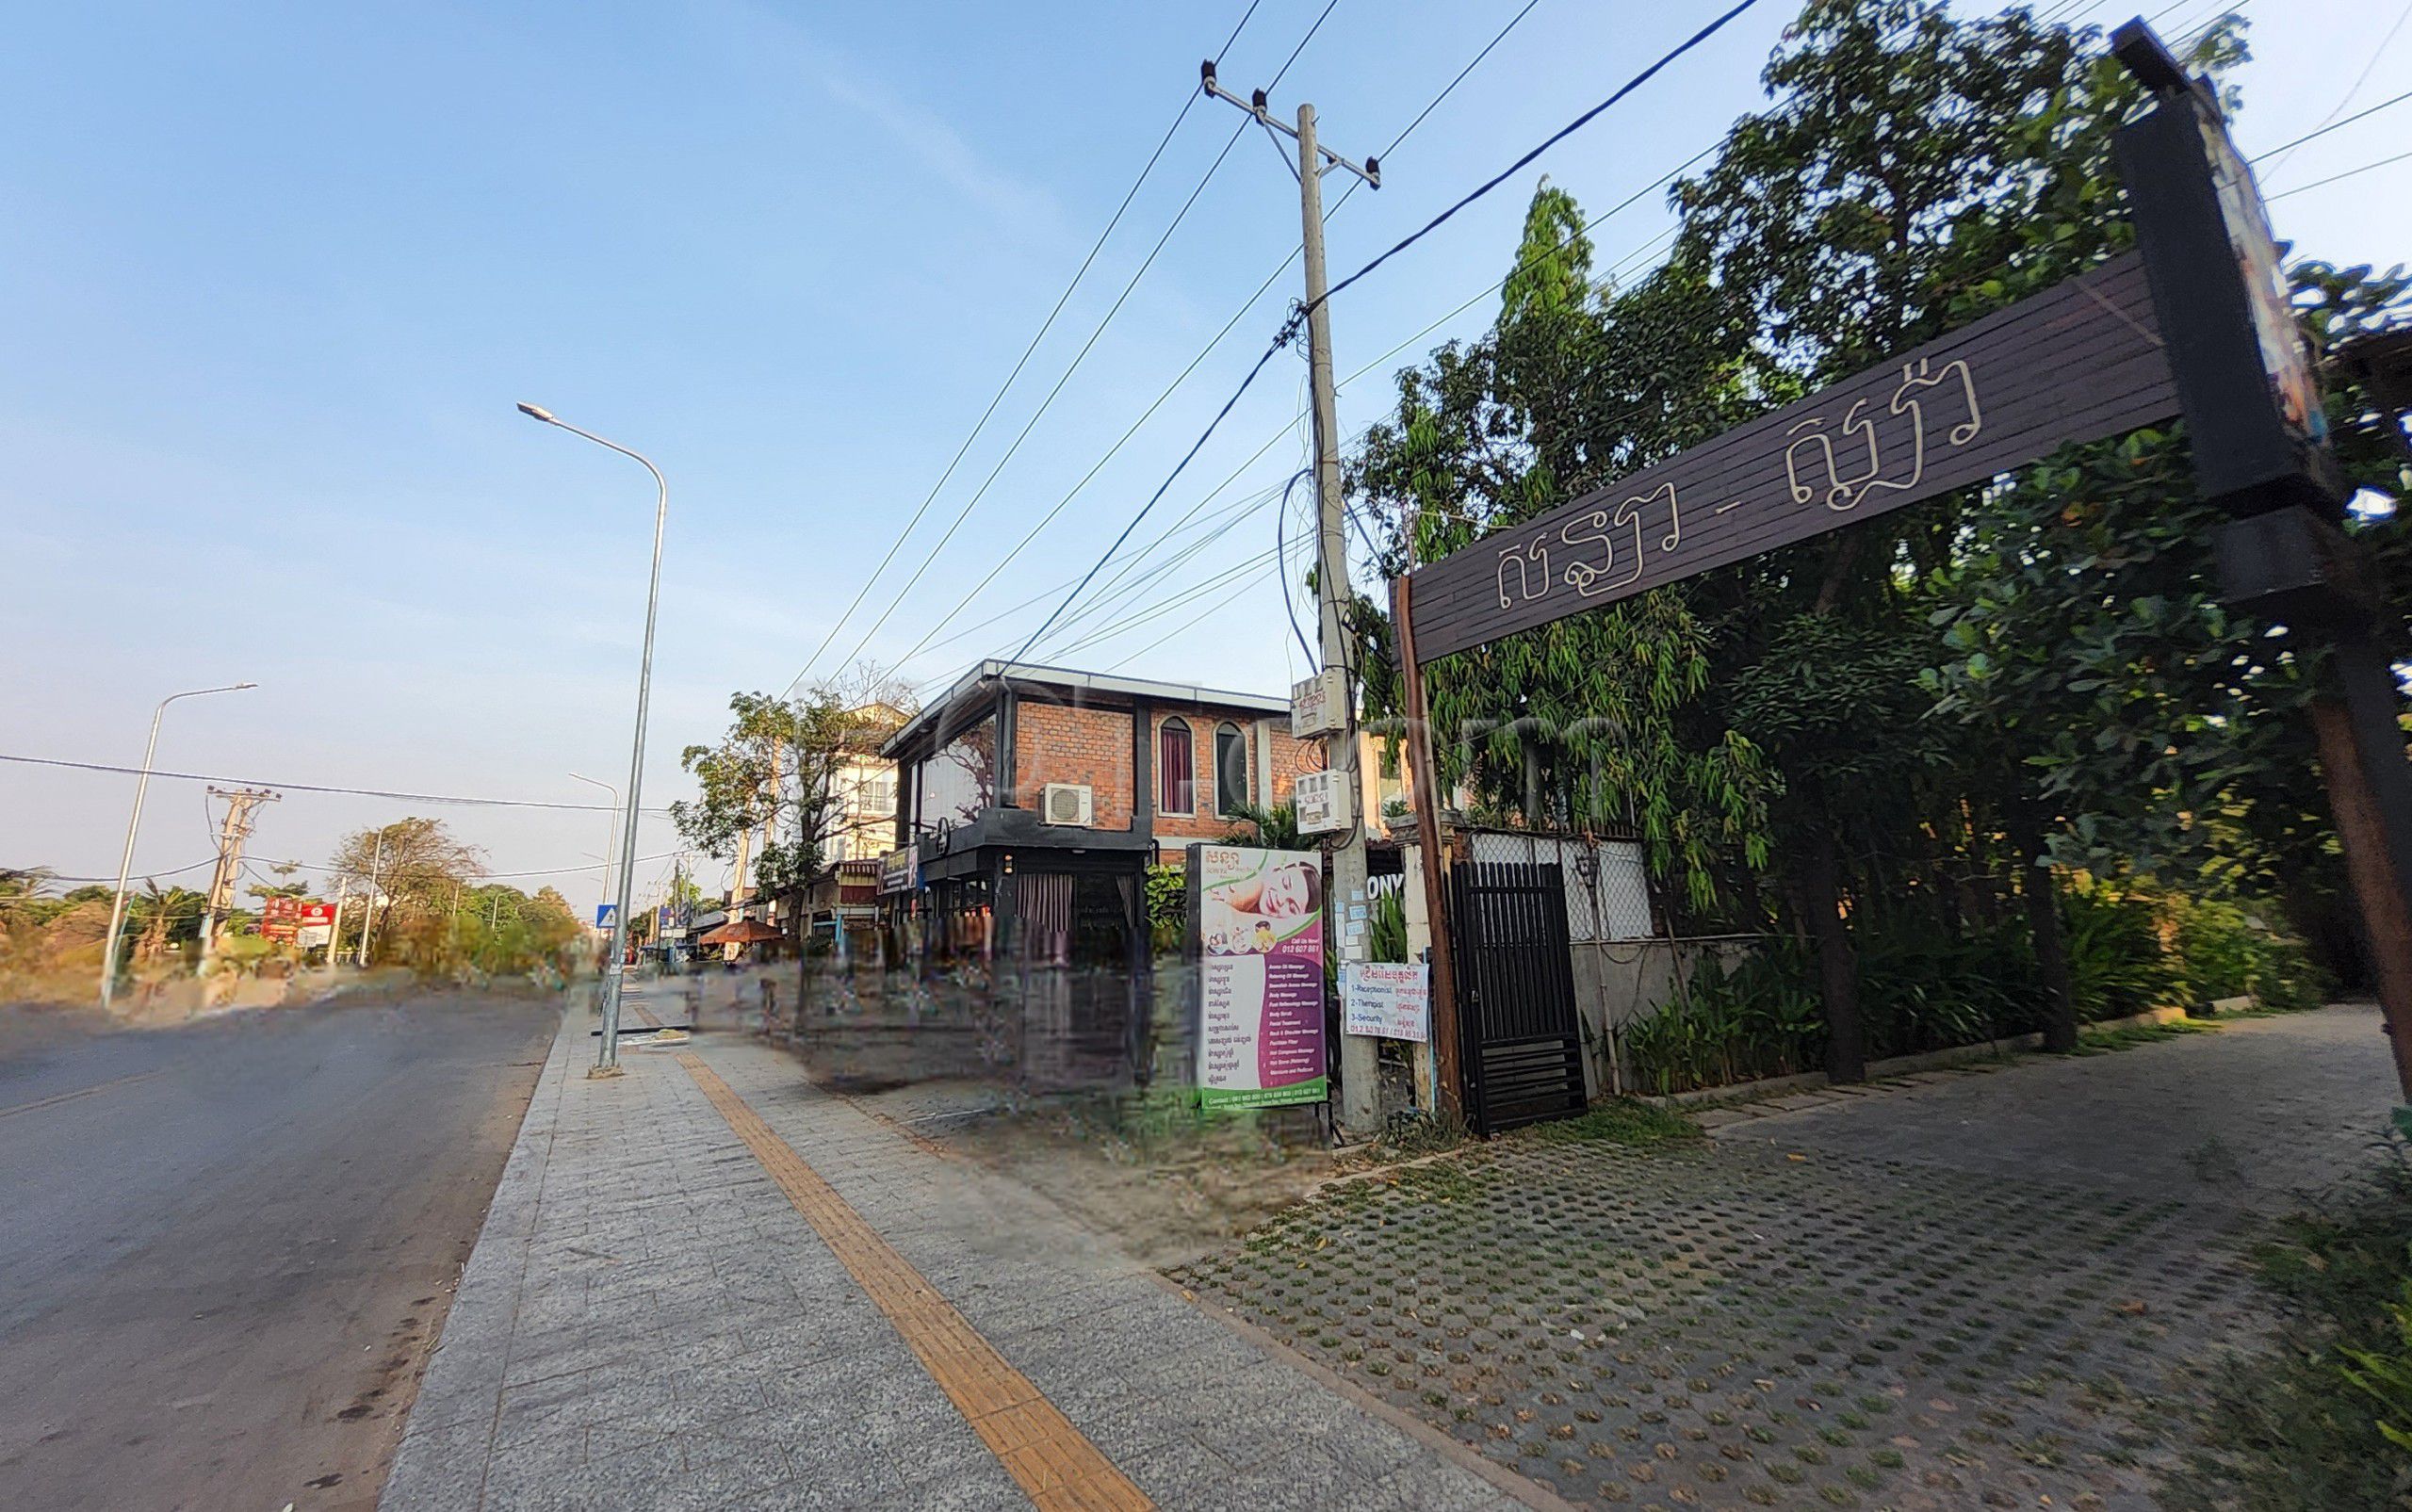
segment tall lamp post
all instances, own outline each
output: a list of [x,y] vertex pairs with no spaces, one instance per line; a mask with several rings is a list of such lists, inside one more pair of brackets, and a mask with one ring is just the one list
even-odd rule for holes
[[117,878],[111,916],[106,945],[100,989],[101,1005],[106,1013],[111,1005],[120,955],[120,935],[126,909],[126,887],[161,723],[166,706],[179,699],[253,689],[258,685],[246,681],[235,685],[180,691],[162,700],[155,710]]
[[619,1076],[616,1049],[636,835],[635,815],[639,810],[649,699],[650,680],[667,499],[666,481],[653,463],[640,453],[562,421],[541,406],[520,401],[518,410],[531,418],[563,430],[633,460],[644,467],[657,483],[658,496],[648,597],[626,805],[619,828],[620,851],[616,898],[609,955],[603,982],[602,1019],[598,1058],[589,1077]]
[[607,902],[611,894],[611,879],[612,873],[610,857],[615,848],[620,805],[619,789],[616,786],[572,772],[568,773],[573,779],[600,788],[611,793],[612,801],[611,813],[607,818],[607,834],[606,850],[601,858],[603,862],[601,884],[601,894]]

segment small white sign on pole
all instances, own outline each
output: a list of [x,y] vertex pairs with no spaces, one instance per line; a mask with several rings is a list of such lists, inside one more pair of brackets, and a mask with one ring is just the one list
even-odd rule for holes
[[1347,789],[1331,771],[1299,773],[1294,793],[1298,829],[1301,836],[1346,829],[1351,822]]
[[1429,1040],[1430,995],[1426,964],[1345,963],[1339,967],[1345,1033],[1422,1042]]

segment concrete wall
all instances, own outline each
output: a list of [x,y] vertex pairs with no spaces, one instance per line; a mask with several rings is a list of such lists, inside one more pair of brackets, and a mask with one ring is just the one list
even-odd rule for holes
[[1583,1026],[1588,1091],[1594,1097],[1631,1088],[1621,1074],[1622,1062],[1619,1037],[1625,1027],[1652,1014],[1675,995],[1679,969],[1686,982],[1702,962],[1715,954],[1730,967],[1755,948],[1755,938],[1745,936],[1671,942],[1662,939],[1580,943],[1572,948],[1577,1011]]

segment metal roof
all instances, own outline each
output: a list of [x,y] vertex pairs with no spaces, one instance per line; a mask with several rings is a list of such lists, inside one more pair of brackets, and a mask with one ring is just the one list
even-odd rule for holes
[[929,702],[912,720],[891,735],[881,748],[881,756],[891,756],[923,730],[938,723],[952,706],[984,683],[1005,679],[1163,703],[1186,703],[1239,709],[1268,715],[1288,714],[1291,705],[1287,698],[1205,688],[1200,686],[1089,673],[1038,664],[988,659],[967,672],[940,696]]

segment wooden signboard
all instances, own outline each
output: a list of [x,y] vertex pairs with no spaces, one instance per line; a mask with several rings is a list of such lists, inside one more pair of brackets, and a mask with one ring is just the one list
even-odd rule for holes
[[1522,525],[1499,532],[1411,574],[1404,594],[1412,620],[1403,642],[1422,664],[1996,477],[2072,444],[2110,437],[2176,415],[2179,401],[2141,260],[2130,253]]

